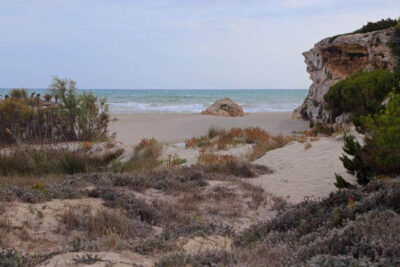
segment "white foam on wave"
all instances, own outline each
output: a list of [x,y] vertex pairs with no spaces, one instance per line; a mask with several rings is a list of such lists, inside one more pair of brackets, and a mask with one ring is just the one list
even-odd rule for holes
[[[161,103],[147,103],[129,102],[124,103],[109,103],[111,113],[159,113],[163,112],[170,113],[199,113],[207,108],[211,104],[210,102],[204,103],[178,104],[180,103],[169,104]],[[245,113],[251,113],[274,112],[290,112],[297,108],[300,105],[296,103],[259,103],[255,104],[244,103],[240,103]]]
[[136,113],[144,113],[151,112],[158,113],[162,112],[175,113],[199,113],[207,107],[207,104],[196,103],[190,104],[171,104],[157,103],[159,104],[151,103],[145,103],[129,102],[124,103],[109,103],[110,108],[111,112],[116,113],[122,112],[123,113],[135,112]]
[[294,103],[272,103],[274,104],[268,103],[264,103],[266,104],[245,105],[243,107],[244,112],[247,113],[252,113],[271,112],[290,112],[297,108],[300,104]]

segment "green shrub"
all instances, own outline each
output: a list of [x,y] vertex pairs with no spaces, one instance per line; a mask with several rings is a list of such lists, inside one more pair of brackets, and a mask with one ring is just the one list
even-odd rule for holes
[[23,89],[14,89],[9,93],[10,97],[0,101],[0,145],[10,144],[20,142],[25,142],[38,143],[52,141],[71,141],[96,140],[106,138],[109,120],[108,108],[105,99],[98,100],[93,94],[85,94],[80,95],[76,93],[75,82],[68,79],[60,79],[56,77],[50,87],[50,91],[56,100],[56,102],[42,100],[39,95],[28,97],[27,91]]
[[363,146],[352,136],[345,137],[344,152],[349,155],[343,155],[340,159],[350,174],[356,175],[358,183],[362,185],[369,183],[372,177],[384,175],[393,177],[400,174],[400,94],[390,94],[389,104],[387,105],[386,109],[378,114],[365,116],[361,120],[362,125],[365,129],[366,133]]
[[19,175],[41,175],[54,173],[57,174],[70,174],[94,171],[107,166],[112,161],[122,154],[122,150],[118,150],[112,153],[108,153],[101,156],[97,156],[89,155],[79,151],[70,151],[66,149],[41,149],[17,148],[9,152],[0,153],[0,176]]
[[[242,261],[236,265],[257,266],[264,262],[274,262],[273,266],[321,266],[309,264],[310,260],[317,255],[344,256],[353,256],[357,266],[365,266],[357,264],[366,259],[372,262],[367,266],[383,265],[392,266],[398,259],[399,248],[398,243],[398,236],[393,232],[398,230],[394,225],[400,222],[399,210],[400,206],[400,184],[398,180],[390,181],[376,181],[364,187],[334,191],[326,198],[318,200],[307,200],[289,207],[281,214],[263,222],[251,226],[236,237],[236,249],[232,252],[236,255],[237,260]],[[348,266],[347,264],[331,265],[321,264],[325,266]],[[245,254],[241,258],[241,252]]]
[[400,77],[399,73],[395,73],[383,70],[377,70],[369,73],[361,72],[357,73],[339,82],[335,85],[331,87],[324,97],[326,104],[326,108],[332,113],[331,117],[332,121],[338,116],[344,113],[351,113],[351,118],[356,126],[360,126],[361,124],[360,120],[362,116],[379,112],[382,108],[381,103],[391,91],[400,91],[399,87]]
[[400,70],[400,18],[399,21],[394,30],[393,37],[389,45],[392,49],[394,54],[397,58],[397,70]]
[[388,19],[383,19],[379,21],[375,22],[369,22],[361,28],[358,30],[354,31],[354,33],[368,33],[374,31],[381,30],[389,28],[394,27],[398,24],[398,21],[396,19],[386,18]]
[[363,123],[367,131],[367,134],[365,138],[365,147],[367,154],[365,158],[366,162],[376,168],[379,173],[393,175],[400,174],[400,94],[390,94],[390,98],[389,103],[384,111],[377,115],[369,115],[363,119]]
[[106,137],[109,120],[108,107],[105,99],[100,99],[100,101],[91,93],[84,93],[79,96],[76,92],[76,82],[69,79],[62,79],[55,77],[49,89],[56,102],[61,104],[62,108],[55,109],[60,124],[64,127],[64,139],[69,140],[94,140]]
[[135,147],[133,156],[129,160],[125,162],[115,162],[113,168],[115,172],[126,172],[139,171],[152,170],[160,166],[162,162],[159,158],[160,158],[162,150],[162,145],[154,139],[142,139],[139,145]]
[[11,99],[12,98],[21,99],[28,99],[28,93],[26,89],[12,89],[9,94],[10,94]]

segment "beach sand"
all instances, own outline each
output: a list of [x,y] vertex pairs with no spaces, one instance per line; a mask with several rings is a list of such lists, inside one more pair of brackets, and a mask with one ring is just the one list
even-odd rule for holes
[[342,147],[343,143],[342,135],[335,137],[324,137],[317,141],[311,143],[312,145],[309,149],[305,149],[303,144],[294,142],[282,148],[270,151],[266,155],[253,162],[256,164],[266,165],[274,170],[274,173],[260,176],[249,180],[250,183],[260,186],[270,192],[285,198],[290,202],[294,203],[298,203],[307,198],[315,199],[327,197],[330,192],[338,190],[334,185],[335,179],[335,173],[340,174],[343,178],[352,183],[356,182],[353,176],[349,175],[343,165],[339,158],[343,153]]
[[255,113],[246,115],[242,117],[220,117],[207,115],[193,114],[123,114],[111,115],[118,120],[111,122],[110,133],[116,133],[116,139],[127,145],[131,145],[139,143],[142,138],[154,138],[163,143],[174,143],[183,142],[185,139],[206,134],[209,128],[213,126],[220,128],[229,129],[233,127],[253,127],[257,126],[262,128],[273,134],[283,133],[289,136],[294,131],[309,129],[309,122],[296,119],[291,119],[292,112],[275,112],[273,113]]
[[[263,175],[247,181],[255,185],[260,186],[266,191],[282,197],[293,203],[298,203],[307,198],[319,198],[328,196],[330,192],[335,191],[334,181],[335,173],[339,174],[349,181],[355,182],[353,177],[348,174],[339,158],[342,154],[343,139],[341,135],[336,137],[323,137],[319,140],[311,143],[312,147],[305,149],[305,143],[293,142],[285,147],[270,151],[253,163],[267,166],[275,171],[271,174]],[[188,138],[205,134],[211,126],[227,129],[234,127],[241,127],[258,126],[273,134],[282,133],[289,136],[295,131],[309,129],[309,122],[291,118],[291,112],[282,112],[280,113],[265,113],[249,114],[243,117],[229,118],[195,114],[139,114],[117,115],[117,120],[111,124],[111,132],[115,132],[117,140],[131,146],[138,143],[141,139],[154,137],[161,142],[172,144],[182,142]],[[198,149],[186,149],[180,146],[169,145],[164,148],[163,155],[164,160],[171,155],[176,155],[187,160],[186,166],[196,163],[200,154]],[[246,146],[215,152],[234,156],[242,158],[251,150],[251,146]]]

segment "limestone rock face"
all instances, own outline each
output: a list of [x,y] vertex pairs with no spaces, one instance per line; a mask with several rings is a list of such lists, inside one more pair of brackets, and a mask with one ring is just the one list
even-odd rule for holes
[[228,98],[223,98],[225,99],[220,99],[216,101],[204,111],[200,114],[212,115],[219,116],[232,117],[243,116],[244,114],[242,107],[237,104],[230,99]]
[[392,39],[393,33],[393,29],[386,29],[369,33],[349,34],[327,38],[319,42],[310,50],[303,53],[307,66],[307,70],[313,83],[309,88],[309,92],[303,104],[294,111],[294,116],[315,121],[325,122],[334,121],[329,112],[324,109],[324,101],[323,97],[330,87],[350,75],[360,71],[364,71],[368,72],[377,69],[384,69],[393,71],[396,65],[396,59],[391,49],[388,44]]

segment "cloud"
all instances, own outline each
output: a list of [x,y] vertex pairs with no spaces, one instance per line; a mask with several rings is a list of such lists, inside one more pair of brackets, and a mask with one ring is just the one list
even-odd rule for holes
[[303,8],[308,7],[315,6],[321,2],[318,0],[284,0],[283,2],[283,6],[289,8],[295,8],[293,9],[299,8]]
[[81,88],[279,88],[306,88],[310,84],[301,53],[323,38],[357,29],[368,21],[398,16],[399,0],[250,0],[67,0],[0,0],[0,53],[2,60],[0,67],[0,87],[45,87],[53,74],[70,77],[78,81]]

